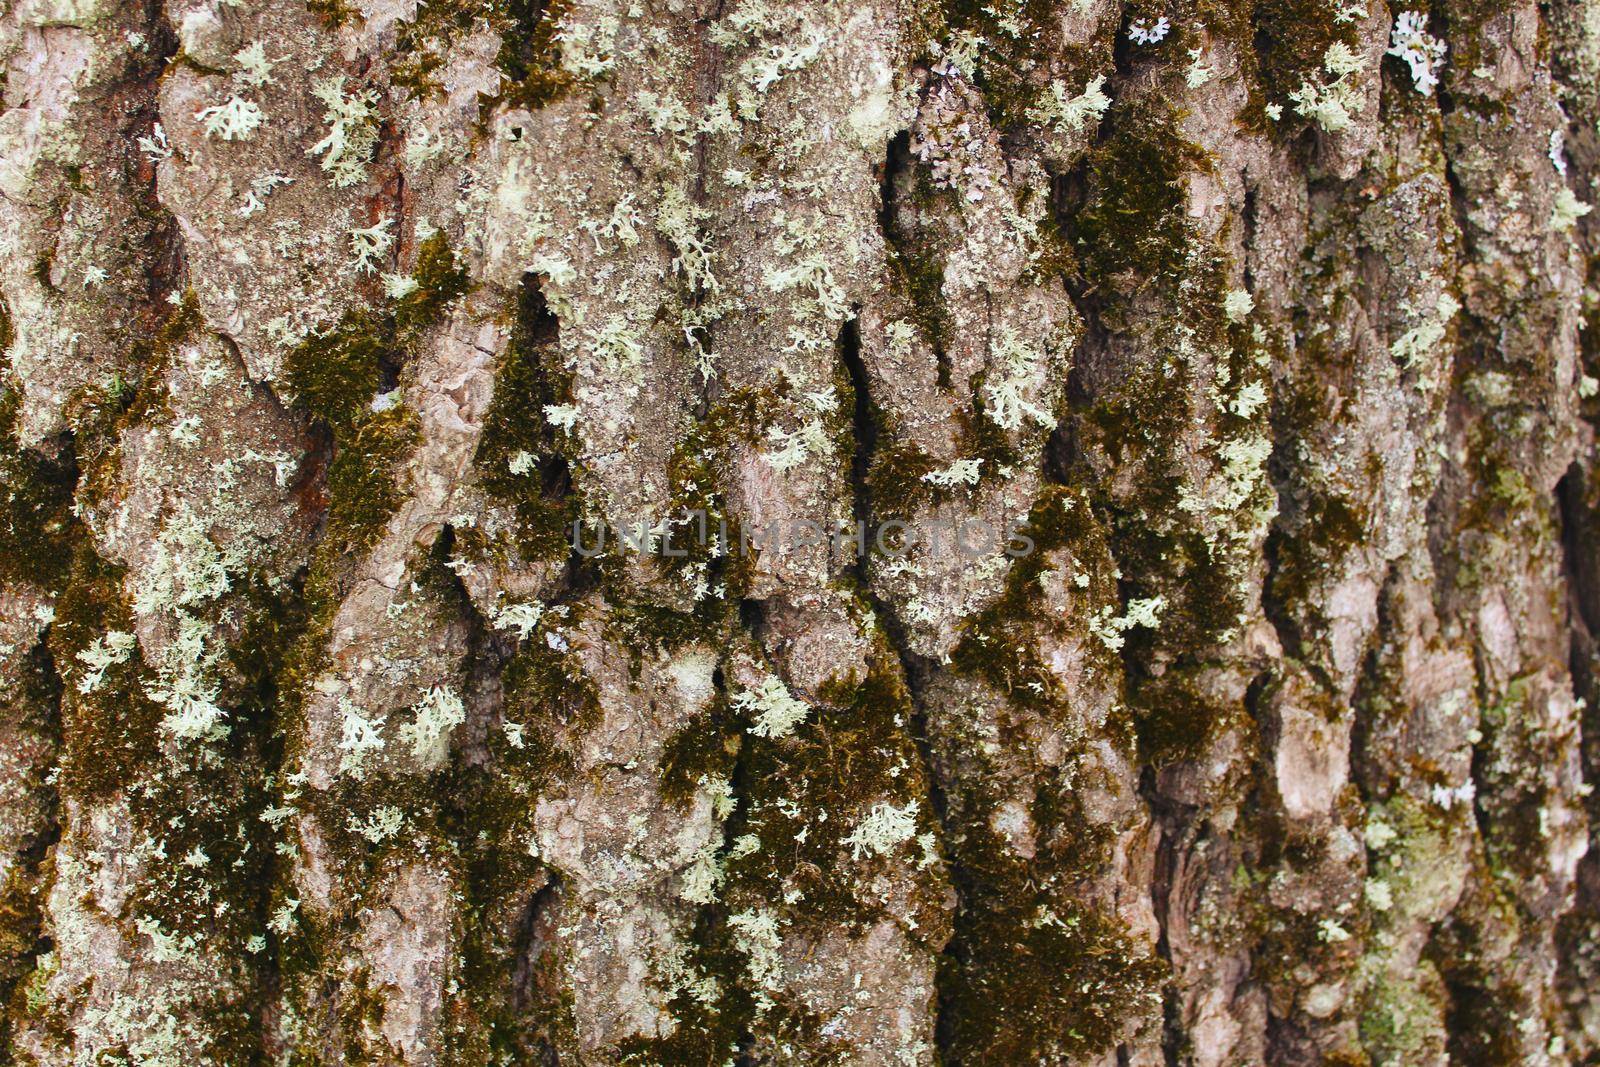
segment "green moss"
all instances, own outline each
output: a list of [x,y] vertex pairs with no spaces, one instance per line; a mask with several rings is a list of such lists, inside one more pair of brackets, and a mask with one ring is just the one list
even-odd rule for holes
[[524,643],[506,665],[503,674],[505,720],[522,724],[526,729],[524,746],[520,750],[493,739],[492,749],[500,766],[535,781],[572,766],[572,756],[567,747],[567,739],[576,739],[595,726],[602,715],[595,685],[586,675],[576,652],[559,653],[542,640],[531,640]]
[[[65,687],[61,707],[63,744],[61,758],[63,788],[78,796],[98,797],[111,796],[142,776],[160,757],[159,725],[163,710],[145,695],[142,663],[136,655],[127,662],[110,666],[93,694],[81,694],[75,685]],[[80,543],[72,557],[66,587],[56,605],[55,621],[48,634],[48,646],[55,661],[72,675],[80,666],[76,656],[110,630],[134,631],[131,607],[123,594],[124,568],[100,558],[86,541]]]
[[[1267,554],[1274,564],[1265,594],[1268,610],[1298,630],[1304,628],[1311,632],[1326,632],[1311,621],[1322,615],[1321,583],[1352,549],[1364,543],[1369,519],[1365,507],[1339,496],[1320,494],[1312,498],[1298,522],[1277,524],[1269,536]],[[1285,650],[1296,655],[1296,649]]]
[[[1126,668],[1130,707],[1138,721],[1142,756],[1159,763],[1191,754],[1239,715],[1236,700],[1218,704],[1201,681],[1218,656],[1217,646],[1235,632],[1247,608],[1245,572],[1236,558],[1226,530],[1211,535],[1184,509],[1184,487],[1191,483],[1183,442],[1194,439],[1195,395],[1203,390],[1184,348],[1154,339],[1158,331],[1177,325],[1167,317],[1151,322],[1128,319],[1122,325],[1136,339],[1154,344],[1155,353],[1123,369],[1122,378],[1102,387],[1099,397],[1063,420],[1073,456],[1062,475],[1069,481],[1105,486],[1092,495],[1092,509],[1110,532],[1108,540],[1121,573],[1118,598],[1123,602],[1160,596],[1164,604],[1158,626],[1129,629],[1121,653]],[[1239,374],[1239,340],[1221,317],[1221,268],[1217,256],[1199,247],[1183,251],[1185,280],[1171,287],[1166,298],[1180,307],[1193,345],[1216,354]],[[1239,512],[1246,520],[1273,503],[1272,486],[1263,478]],[[1221,416],[1225,433],[1229,416]]]
[[[901,290],[914,321],[936,352],[943,352],[947,342],[946,302],[943,295],[944,263],[931,247],[926,234],[898,235],[888,250],[887,262],[891,283]],[[947,370],[942,364],[940,385],[948,387],[950,383]],[[919,182],[926,180],[919,169],[917,173]]]
[[396,327],[401,338],[412,338],[438,320],[446,307],[469,290],[469,278],[465,268],[460,265],[443,232],[436,232],[420,244],[412,277],[419,287],[400,301],[395,310]]
[[1206,677],[1208,668],[1204,665],[1172,667],[1157,676],[1140,676],[1131,680],[1129,698],[1133,706],[1141,760],[1157,767],[1179,760],[1200,757],[1212,741],[1231,727],[1248,723],[1248,714],[1243,702],[1220,698]]
[[739,1047],[756,1018],[757,1005],[741,979],[745,966],[745,956],[734,946],[727,924],[705,913],[698,918],[684,963],[696,973],[717,979],[721,990],[718,1000],[710,1006],[702,1003],[687,992],[679,992],[667,1004],[677,1022],[674,1032],[662,1038],[634,1037],[619,1043],[616,1053],[617,1063],[645,1067],[710,1067],[734,1061]]
[[506,0],[502,9],[503,15],[509,22],[496,63],[510,83],[507,100],[531,109],[540,107],[558,98],[573,86],[574,78],[560,66],[560,44],[557,37],[561,21],[572,9],[572,0]]
[[982,772],[963,775],[964,787],[950,802],[955,827],[946,831],[952,873],[960,898],[953,940],[939,963],[941,1039],[949,1063],[1050,1063],[1083,1061],[1116,1044],[1128,1026],[1156,1018],[1167,965],[1112,915],[1084,903],[1079,881],[1104,870],[1115,847],[1116,831],[1084,809],[1080,792],[1063,777],[1038,782],[1030,809],[1038,841],[1033,857],[1021,856],[992,826],[998,799],[986,793],[987,784],[1000,780]]
[[741,1061],[740,1048],[751,1048],[757,1057],[767,1048],[778,1049],[785,1059],[821,1067],[846,1067],[860,1059],[847,1044],[823,1033],[821,1016],[789,996],[768,994],[773,1004],[759,1008],[748,986],[747,957],[738,949],[723,918],[707,914],[699,918],[684,962],[696,972],[717,979],[722,990],[715,1004],[704,1005],[687,992],[679,992],[668,1001],[678,1025],[671,1035],[660,1038],[630,1038],[618,1044],[616,1063],[640,1067],[714,1067]]
[[366,413],[383,380],[384,364],[395,348],[391,324],[365,311],[348,315],[337,328],[323,335],[313,335],[293,350],[285,361],[284,373],[298,403],[338,435],[348,433]]
[[[481,485],[492,498],[511,507],[518,519],[518,547],[526,558],[561,560],[570,556],[571,523],[577,518],[577,498],[569,492],[570,466],[557,431],[544,416],[543,407],[570,399],[570,375],[561,364],[556,344],[559,325],[532,278],[524,282],[508,347],[496,371],[494,391],[474,461]],[[512,472],[513,461],[524,454],[531,458],[532,469],[525,473]]]
[[1084,273],[1079,283],[1086,289],[1107,287],[1114,293],[1132,292],[1155,278],[1172,285],[1184,274],[1189,237],[1186,207],[1186,173],[1210,165],[1209,157],[1182,137],[1178,111],[1155,99],[1142,99],[1132,104],[1115,103],[1104,122],[1109,133],[1089,157],[1089,197],[1075,219],[1077,254]]
[[1015,3],[999,4],[978,0],[942,0],[936,36],[948,41],[957,33],[971,33],[985,41],[974,77],[996,128],[1019,128],[1028,125],[1027,111],[1036,104],[1049,78],[1064,65],[1071,71],[1088,71],[1109,58],[1110,40],[1084,41],[1063,37],[1059,10],[1046,0],[1021,0]]
[[[12,1000],[13,994],[35,968],[39,955],[50,947],[49,940],[41,937],[44,906],[54,870],[51,849],[59,832],[55,826],[44,823],[16,842],[9,870],[0,886],[0,1009]],[[41,647],[30,659],[20,692],[9,697],[7,712],[15,717],[16,729],[53,739],[59,730],[53,710],[60,686]],[[14,789],[28,795],[17,807],[19,817],[35,804],[41,812],[55,808],[54,788],[45,777],[48,772],[44,766],[18,768]],[[22,1015],[0,1010],[0,1050],[7,1049],[12,1019]]]
[[1336,6],[1326,0],[1257,0],[1250,8],[1250,23],[1254,30],[1252,44],[1240,50],[1244,54],[1253,55],[1258,66],[1257,77],[1266,101],[1284,106],[1284,128],[1297,131],[1306,128],[1306,122],[1295,114],[1288,98],[1308,79],[1319,84],[1328,79],[1322,64],[1328,47],[1337,41],[1346,45],[1359,55],[1363,49],[1357,21],[1338,22],[1335,18]]
[[395,472],[415,449],[421,438],[420,425],[415,414],[402,404],[366,416],[336,451],[327,477],[328,505],[325,542],[342,553],[359,553],[373,546],[380,538],[385,525],[406,497],[395,478]]
[[921,761],[910,736],[913,708],[897,660],[881,636],[871,654],[867,679],[841,681],[831,690],[833,700],[813,706],[810,715],[786,738],[745,737],[739,772],[741,795],[747,798],[729,828],[730,839],[753,833],[764,844],[748,855],[728,857],[726,898],[731,904],[744,900],[767,906],[795,889],[803,894],[805,912],[839,924],[869,923],[883,915],[883,901],[863,889],[858,864],[841,863],[838,856],[852,854],[847,840],[859,820],[878,802],[901,806],[916,799],[922,831],[933,829]]
[[[418,95],[444,91],[437,78],[453,47],[474,30],[485,26],[502,37],[495,64],[506,80],[498,99],[533,110],[557,99],[577,83],[561,65],[560,43],[557,38],[562,19],[572,10],[571,0],[434,0],[421,6],[416,17],[400,24],[400,35],[395,51],[399,58],[391,74],[392,81]],[[343,0],[314,0],[331,8]]]
[[919,447],[894,440],[892,433],[880,426],[878,440],[869,469],[867,488],[874,515],[879,522],[913,515],[936,502],[940,495],[938,488],[925,481],[923,476],[944,466]]
[[731,779],[742,735],[732,729],[726,699],[720,692],[712,708],[691,720],[668,737],[663,744],[659,765],[662,797],[685,811],[700,790],[702,779]]
[[0,580],[33,582],[51,591],[60,590],[72,557],[71,542],[76,531],[72,510],[77,473],[73,443],[65,441],[54,458],[19,446],[11,430],[16,418],[18,396],[8,389],[0,393],[0,509]]
[[697,642],[719,648],[726,640],[729,609],[727,599],[710,596],[698,602],[694,611],[686,612],[628,595],[616,595],[606,621],[608,630],[633,652],[670,653]]
[[1105,533],[1082,492],[1047,484],[1030,510],[1024,531],[1034,542],[1033,551],[1014,560],[1002,595],[966,624],[961,641],[950,657],[954,670],[980,678],[1018,704],[1049,715],[1060,711],[1064,701],[1060,678],[1038,656],[1035,625],[1049,623],[1038,618],[1038,580],[1052,564],[1056,550],[1071,549],[1078,564],[1090,572],[1101,596],[1110,596],[1110,575],[1099,572],[1093,562],[1106,558]]
[[1165,963],[1154,956],[1134,950],[1125,926],[1110,916],[1082,907],[1063,894],[1044,888],[1032,890],[1018,877],[964,896],[960,940],[952,953],[941,958],[942,1019],[947,1029],[948,1062],[1008,1064],[1070,1062],[1087,1058],[1116,1044],[1129,1021],[1151,1016],[1153,999],[1166,975]]

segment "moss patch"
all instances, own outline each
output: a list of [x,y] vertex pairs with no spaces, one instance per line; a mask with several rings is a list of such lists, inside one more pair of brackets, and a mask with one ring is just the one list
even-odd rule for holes
[[329,499],[325,539],[330,548],[342,553],[361,553],[377,542],[389,517],[397,510],[405,497],[395,478],[395,472],[420,442],[420,425],[415,414],[401,404],[382,412],[368,415],[338,447],[326,479]]
[[518,521],[518,548],[526,558],[560,560],[570,555],[571,524],[577,517],[577,498],[570,493],[570,465],[557,431],[545,417],[543,407],[570,399],[570,376],[561,365],[556,344],[559,325],[531,276],[523,285],[507,351],[496,370],[494,394],[485,417],[483,433],[474,460],[480,482],[490,497],[512,508]]

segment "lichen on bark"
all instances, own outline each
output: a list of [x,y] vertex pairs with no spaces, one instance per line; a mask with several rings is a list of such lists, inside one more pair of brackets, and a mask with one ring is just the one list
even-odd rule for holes
[[33,1064],[1271,1064],[1583,1063],[1600,1057],[1597,701],[1600,361],[1595,352],[1600,28],[1583,3],[1455,0],[1415,13],[1353,0],[1146,3],[401,0],[25,0],[0,13],[0,346],[0,1061]]

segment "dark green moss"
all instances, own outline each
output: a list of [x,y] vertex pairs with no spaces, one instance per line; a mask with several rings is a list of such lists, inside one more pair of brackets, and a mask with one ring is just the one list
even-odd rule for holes
[[938,488],[924,480],[924,476],[944,466],[917,446],[894,441],[891,433],[880,428],[877,444],[869,469],[867,487],[875,518],[880,522],[893,518],[905,518],[935,503],[939,496]]
[[337,328],[325,334],[311,336],[291,352],[285,362],[284,373],[298,403],[338,435],[348,433],[366,413],[383,380],[384,363],[393,353],[394,342],[391,324],[368,312],[350,314]]
[[1152,1015],[1152,1001],[1167,973],[1163,960],[1135,950],[1123,923],[1046,889],[1029,890],[1021,879],[1008,879],[1004,885],[988,887],[963,899],[962,936],[954,951],[941,958],[942,1020],[946,1028],[947,1063],[1011,1064],[1075,1062],[1115,1046],[1128,1022]]
[[[1489,914],[1453,923],[1427,945],[1427,956],[1438,968],[1448,988],[1445,1025],[1450,1062],[1495,1067],[1513,1067],[1529,1062],[1525,1054],[1521,1020],[1538,1017],[1539,1010],[1530,989],[1516,981],[1514,968],[1495,965],[1495,959],[1521,925],[1510,907],[1492,908]],[[1471,900],[1482,891],[1469,885],[1465,910],[1483,902]],[[1472,871],[1468,881],[1485,879],[1483,871]]]
[[469,278],[465,268],[460,265],[443,232],[436,232],[421,243],[418,249],[416,263],[411,276],[419,288],[400,300],[395,309],[396,327],[401,338],[412,338],[438,320],[446,307],[469,290]]
[[708,647],[720,647],[726,643],[730,612],[728,600],[710,595],[698,602],[693,611],[686,612],[639,597],[620,594],[615,595],[606,621],[608,632],[620,639],[620,643],[637,654],[645,652],[669,654],[697,642]]
[[731,778],[742,735],[731,730],[726,699],[720,692],[714,706],[675,731],[663,744],[659,770],[663,798],[683,809],[688,807],[699,790],[703,779]]
[[550,775],[568,773],[574,765],[570,744],[599,722],[601,715],[598,694],[575,652],[559,653],[541,639],[526,640],[506,665],[503,674],[504,697],[503,720],[524,726],[524,743],[519,749],[502,738],[491,738],[491,749],[504,771],[538,785]]
[[1142,762],[1159,767],[1179,760],[1197,758],[1205,752],[1208,745],[1231,726],[1245,725],[1249,720],[1243,701],[1225,700],[1216,694],[1214,684],[1208,684],[1206,665],[1171,667],[1156,676],[1138,675],[1130,681],[1129,698],[1134,711],[1139,753]]
[[1116,830],[1084,810],[1080,794],[1063,778],[1039,780],[1030,811],[1038,831],[1035,855],[1023,857],[993,829],[997,798],[984,792],[995,777],[980,772],[985,761],[977,756],[979,773],[962,776],[966,784],[952,800],[950,814],[956,826],[945,834],[960,902],[953,939],[940,961],[940,1035],[946,1063],[1057,1063],[1085,1061],[1117,1043],[1126,1027],[1158,1016],[1158,994],[1168,970],[1148,943],[1140,943],[1116,917],[1083,902],[1079,882],[1104,870],[1115,847]]
[[678,1024],[672,1034],[657,1038],[632,1037],[618,1044],[617,1063],[641,1067],[705,1067],[731,1060],[756,1019],[757,1005],[743,978],[747,958],[734,946],[730,930],[722,920],[704,913],[699,917],[684,963],[697,973],[715,978],[721,990],[716,1003],[705,1005],[687,992],[678,992],[667,1004]]
[[[929,245],[926,235],[914,234],[899,237],[889,248],[887,260],[891,282],[901,289],[913,320],[936,351],[942,351],[947,343],[948,326],[945,320],[946,302],[943,295],[944,262]],[[939,384],[946,386],[950,385],[947,371],[941,367],[943,377]],[[918,181],[924,180],[919,169]]]
[[55,457],[19,447],[11,430],[16,417],[18,397],[10,389],[0,392],[0,495],[0,580],[33,582],[51,591],[60,590],[72,557],[71,544],[76,528],[72,510],[77,471],[73,442],[62,442]]
[[[437,78],[453,47],[478,28],[487,27],[502,38],[494,64],[506,79],[496,99],[531,109],[546,105],[571,89],[577,81],[562,66],[558,34],[563,17],[572,9],[571,0],[434,0],[421,6],[415,17],[399,24],[400,28],[391,80],[419,96],[444,91]],[[328,8],[338,8],[344,0],[314,0]]]
[[619,1043],[616,1063],[641,1067],[712,1067],[734,1061],[741,1047],[750,1049],[756,1057],[768,1048],[787,1050],[782,1058],[820,1067],[844,1067],[859,1060],[846,1043],[823,1034],[821,1017],[790,996],[767,994],[773,1003],[761,1009],[750,991],[747,973],[748,958],[737,946],[729,928],[720,915],[702,914],[697,924],[684,962],[697,973],[717,979],[721,992],[715,1003],[706,1006],[687,992],[678,992],[668,1003],[678,1025],[671,1035],[660,1038],[631,1038]]
[[[111,665],[93,694],[81,694],[73,684],[65,688],[61,707],[63,746],[61,757],[63,787],[77,796],[110,796],[141,776],[160,756],[159,724],[164,711],[145,695],[142,663],[136,655],[124,663]],[[72,557],[66,587],[59,600],[47,641],[53,658],[73,677],[80,667],[77,655],[111,630],[133,633],[133,615],[123,593],[125,568],[103,560],[86,541],[79,543]]]
[[572,10],[572,0],[505,0],[501,12],[507,24],[495,65],[506,75],[509,85],[504,95],[508,101],[533,110],[558,98],[573,87],[575,80],[561,65],[561,45],[557,38],[562,19]]
[[[1268,540],[1267,557],[1275,562],[1264,594],[1268,610],[1294,631],[1323,632],[1313,621],[1322,615],[1321,584],[1348,552],[1365,542],[1369,519],[1364,507],[1338,496],[1319,494],[1310,500],[1301,517],[1275,526]],[[1285,650],[1294,655],[1298,649]]]
[[1335,42],[1343,43],[1360,55],[1363,47],[1357,21],[1336,21],[1333,6],[1322,0],[1257,0],[1249,9],[1253,35],[1252,45],[1241,49],[1242,53],[1253,56],[1257,67],[1257,78],[1266,101],[1284,106],[1283,124],[1285,129],[1296,131],[1306,129],[1306,121],[1295,114],[1288,96],[1299,91],[1306,80],[1321,84],[1332,79],[1322,68],[1326,50]]
[[1187,173],[1211,165],[1206,155],[1182,137],[1176,110],[1152,98],[1129,104],[1114,104],[1104,123],[1109,133],[1093,152],[1089,159],[1088,199],[1076,217],[1074,230],[1084,289],[1107,288],[1114,293],[1130,293],[1156,278],[1173,285],[1184,271],[1190,232],[1185,214]]
[[864,889],[860,866],[880,861],[866,854],[849,863],[840,861],[856,851],[846,840],[862,817],[877,803],[902,806],[916,800],[919,831],[933,830],[921,760],[912,740],[913,709],[897,658],[881,637],[869,659],[869,673],[865,680],[839,679],[789,736],[781,738],[745,737],[740,755],[736,784],[744,801],[728,828],[729,840],[752,834],[761,841],[761,848],[743,855],[728,854],[724,898],[732,908],[743,902],[766,907],[793,890],[803,894],[805,914],[843,925],[869,924],[883,916],[884,901]]
[[368,414],[338,446],[327,476],[328,508],[324,539],[329,546],[342,553],[359,553],[371,547],[381,537],[384,525],[406,498],[394,474],[420,441],[420,425],[415,414],[401,404],[382,412]]
[[1014,5],[998,5],[978,0],[941,0],[936,35],[947,42],[960,32],[975,34],[985,42],[974,73],[992,124],[1006,131],[1027,127],[1029,109],[1036,105],[1052,74],[1061,75],[1059,63],[1071,69],[1089,71],[1109,59],[1110,34],[1098,40],[1083,41],[1063,36],[1059,10],[1047,0],[1026,0]]
[[[577,497],[570,492],[571,473],[563,441],[544,415],[544,406],[565,402],[571,395],[570,375],[562,365],[556,344],[559,324],[548,308],[535,278],[524,280],[507,350],[496,370],[494,394],[484,420],[484,428],[474,460],[481,485],[492,498],[512,508],[518,520],[517,545],[525,557],[533,559],[566,559],[571,553],[571,524],[577,517]],[[512,471],[512,462],[525,453],[533,467],[524,474]]]

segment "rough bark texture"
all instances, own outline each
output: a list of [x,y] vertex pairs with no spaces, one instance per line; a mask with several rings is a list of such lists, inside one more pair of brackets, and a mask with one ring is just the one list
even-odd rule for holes
[[[1413,18],[1373,0],[770,3],[752,0],[12,0],[0,15],[0,294],[5,352],[0,518],[0,1061],[38,1065],[317,1064],[1507,1064],[1600,1062],[1600,851],[1588,852],[1600,750],[1600,353],[1584,342],[1600,228],[1585,217],[1600,163],[1600,11],[1591,0],[1442,0]],[[691,536],[697,508],[714,528],[901,522],[910,553],[858,553],[847,537],[718,554]],[[649,522],[687,551],[573,551],[572,522]],[[1026,521],[1027,540],[953,551],[951,528]]]

